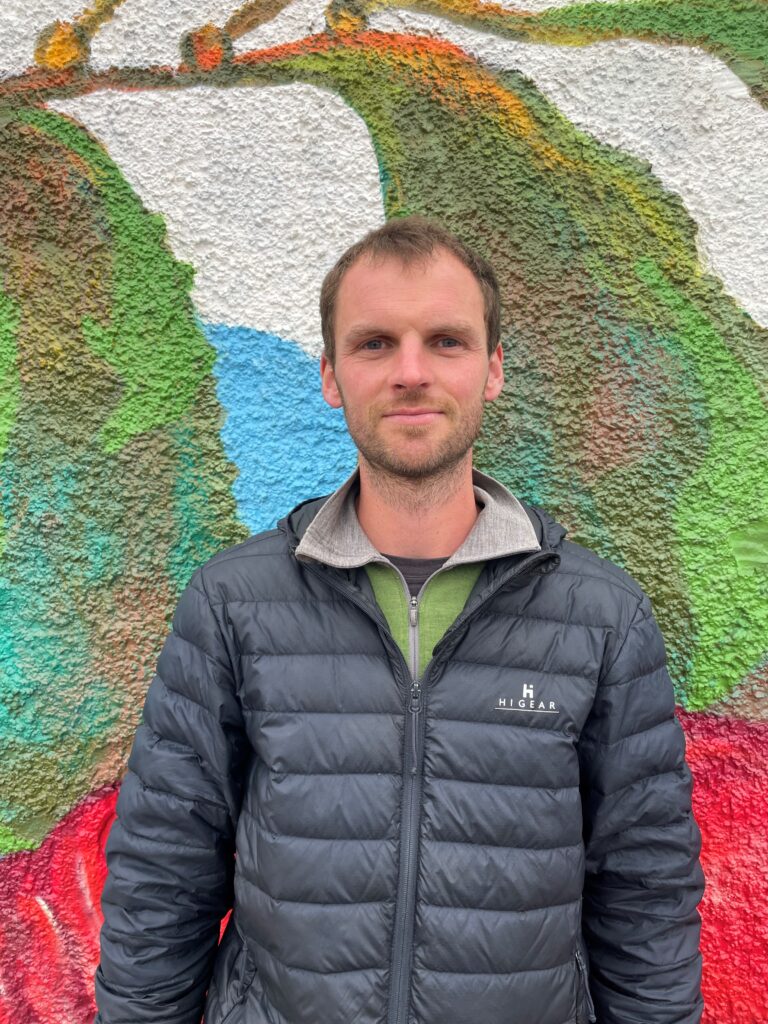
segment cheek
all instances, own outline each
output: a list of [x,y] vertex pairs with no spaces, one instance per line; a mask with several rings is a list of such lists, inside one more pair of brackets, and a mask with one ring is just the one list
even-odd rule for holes
[[453,393],[459,404],[463,406],[474,405],[483,399],[487,386],[491,382],[486,380],[485,376],[481,377],[474,374],[465,374],[456,384]]
[[345,376],[343,383],[344,395],[354,409],[361,412],[367,413],[382,405],[384,401],[385,391],[384,385],[373,379],[368,375],[352,375]]

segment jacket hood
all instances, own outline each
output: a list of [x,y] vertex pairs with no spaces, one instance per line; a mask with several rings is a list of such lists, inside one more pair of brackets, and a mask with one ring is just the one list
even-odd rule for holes
[[[287,536],[290,549],[294,551],[304,535],[309,525],[325,503],[331,498],[332,493],[324,496],[308,498],[297,505],[285,516],[278,521],[277,528]],[[531,505],[520,499],[517,499],[531,522],[542,551],[553,551],[559,548],[567,532],[566,528],[541,508]]]
[[567,529],[544,510],[536,506],[530,505],[524,501],[518,499],[531,520],[542,550],[558,548],[567,533]]
[[296,505],[293,509],[277,522],[277,529],[286,534],[288,539],[291,550],[295,550],[310,523],[320,509],[332,495],[328,494],[323,496],[309,498]]

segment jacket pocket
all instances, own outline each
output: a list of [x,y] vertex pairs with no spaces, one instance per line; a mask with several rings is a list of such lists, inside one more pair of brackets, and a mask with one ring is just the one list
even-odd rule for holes
[[224,1024],[231,1019],[235,1011],[244,1001],[256,977],[256,968],[245,942],[235,924],[233,914],[228,923],[217,953],[205,1007],[204,1024]]
[[595,1024],[597,1019],[589,985],[588,971],[585,958],[578,948],[574,954],[578,979],[577,1016],[577,1024]]

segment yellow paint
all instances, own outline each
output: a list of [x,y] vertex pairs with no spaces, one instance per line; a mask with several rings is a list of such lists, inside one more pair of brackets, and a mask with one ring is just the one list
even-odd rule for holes
[[35,52],[35,60],[38,65],[53,70],[62,70],[84,62],[88,56],[88,51],[74,25],[63,22],[57,22],[41,33]]
[[271,20],[285,7],[289,0],[252,0],[236,10],[229,18],[224,27],[231,39],[239,38],[258,26]]
[[365,28],[365,18],[343,9],[339,9],[333,10],[333,5],[329,5],[326,11],[326,22],[331,30],[340,35],[351,35]]
[[[523,103],[500,84],[495,77],[476,65],[469,65],[464,54],[457,50],[455,55],[449,52],[433,53],[427,62],[420,53],[418,59],[411,57],[408,61],[429,90],[440,94],[441,102],[456,111],[466,113],[467,105],[481,110],[491,119],[498,120],[500,129],[523,137],[546,167],[560,167],[576,171],[580,166],[569,159],[541,137],[540,132]],[[449,88],[449,83],[457,83],[453,88]]]
[[90,39],[97,30],[105,21],[109,20],[117,7],[121,5],[124,0],[98,0],[79,15],[76,20],[78,26]]

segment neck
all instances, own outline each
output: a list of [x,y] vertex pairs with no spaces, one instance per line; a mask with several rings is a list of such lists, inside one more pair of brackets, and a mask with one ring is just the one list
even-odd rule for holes
[[473,526],[478,514],[472,482],[472,456],[470,451],[464,460],[439,475],[414,479],[398,477],[373,467],[360,455],[360,491],[356,505],[360,526],[378,551],[406,558],[433,558],[448,557],[463,543]]

